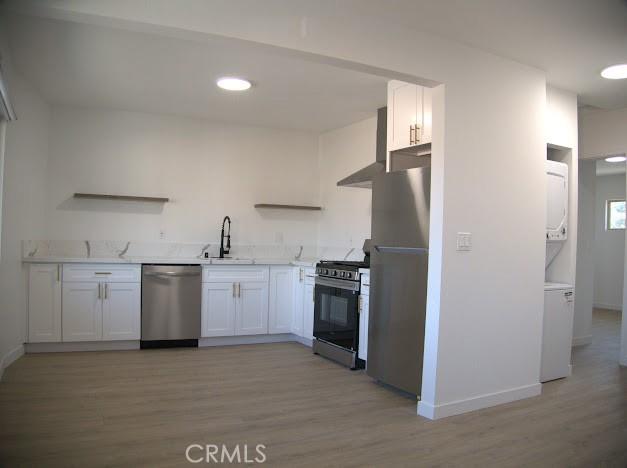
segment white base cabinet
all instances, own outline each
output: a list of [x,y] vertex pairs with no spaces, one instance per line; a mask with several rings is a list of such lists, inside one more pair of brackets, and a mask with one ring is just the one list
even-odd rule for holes
[[269,283],[270,287],[269,298],[269,323],[268,332],[272,334],[277,333],[290,333],[293,329],[292,324],[295,306],[294,301],[294,289],[296,268],[290,266],[270,266],[270,279]]
[[201,336],[206,337],[229,336],[235,335],[235,311],[236,289],[236,283],[216,283],[203,283],[202,287]]
[[362,274],[361,279],[361,287],[359,301],[359,333],[358,356],[362,360],[367,361],[369,314],[369,289],[370,285],[369,278],[369,274]]
[[[105,341],[139,341],[141,334],[141,265],[71,264],[31,264],[29,274],[29,343],[79,343]],[[279,265],[265,266],[231,265],[219,266],[203,266],[201,333],[202,338],[245,336],[273,334],[280,335],[294,334],[307,340],[313,340],[314,290],[314,268]]]
[[102,337],[102,290],[101,283],[90,283],[70,282],[63,285],[63,342],[84,341],[100,341]]
[[230,266],[226,267],[213,267],[203,267],[202,307],[201,316],[201,337],[235,336],[264,334],[268,334],[269,286],[269,267]]
[[77,282],[68,282],[63,285],[63,342],[97,341],[139,340],[141,325],[141,283]]
[[31,264],[29,272],[29,343],[89,342],[96,341],[131,341],[140,339],[141,313],[141,265]]
[[267,282],[243,282],[238,284],[238,299],[236,303],[236,324],[235,335],[245,335],[268,334],[268,304],[269,290]]
[[135,340],[140,339],[141,331],[141,283],[105,283],[105,292],[102,304],[102,340],[107,341],[130,340]]
[[314,293],[315,287],[313,273],[311,276],[307,275],[305,281],[303,300],[304,305],[303,310],[303,337],[309,340],[313,340],[314,316]]
[[545,290],[545,298],[543,322],[542,348],[540,381],[544,382],[569,376],[571,372],[571,357],[574,313],[574,293],[572,287],[559,289]]
[[33,343],[54,342],[60,342],[62,338],[62,318],[61,301],[62,297],[61,264],[34,264],[30,266],[29,277],[28,318],[28,341]]
[[294,286],[293,291],[293,299],[292,326],[291,330],[293,334],[300,336],[308,340],[313,340],[314,291],[314,283],[315,269],[310,267],[300,267],[295,270]]

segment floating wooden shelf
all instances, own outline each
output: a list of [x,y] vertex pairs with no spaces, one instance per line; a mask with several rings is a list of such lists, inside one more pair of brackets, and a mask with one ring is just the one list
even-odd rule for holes
[[134,196],[122,195],[101,194],[81,193],[74,193],[73,197],[75,198],[108,200],[127,201],[150,202],[164,203],[169,202],[169,198],[157,197]]
[[255,204],[254,207],[257,208],[283,209],[298,210],[319,211],[323,209],[319,206],[294,205],[282,204],[271,204],[261,203],[259,204]]

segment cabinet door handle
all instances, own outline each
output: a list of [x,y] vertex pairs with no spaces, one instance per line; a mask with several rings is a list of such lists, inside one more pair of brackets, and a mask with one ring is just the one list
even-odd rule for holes
[[60,272],[61,266],[59,263],[57,266],[57,282],[60,282],[61,275]]
[[234,298],[237,297],[236,294],[236,284],[238,283],[233,283],[232,286],[232,295]]
[[414,125],[410,125],[410,145],[413,145],[414,143]]
[[104,298],[105,300],[108,299],[108,285],[106,282],[104,285]]
[[241,296],[241,283],[237,283],[237,297],[240,298]]
[[98,299],[101,299],[102,297],[102,284],[100,283],[98,283]]
[[299,278],[300,282],[303,282],[304,280],[304,270],[305,269],[301,268],[299,270]]
[[420,138],[419,133],[421,129],[421,127],[417,124],[415,124],[414,127],[414,144],[418,144],[420,142]]

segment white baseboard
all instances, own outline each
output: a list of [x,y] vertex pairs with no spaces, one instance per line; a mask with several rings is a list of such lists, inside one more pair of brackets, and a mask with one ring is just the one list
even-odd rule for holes
[[253,344],[276,343],[287,342],[297,342],[307,346],[311,346],[311,340],[289,333],[283,334],[256,335],[238,336],[216,337],[199,338],[198,342],[198,347],[219,346],[242,345]]
[[25,351],[24,345],[20,345],[15,348],[4,355],[0,361],[0,380],[2,379],[4,371],[9,366],[23,355],[24,355]]
[[[28,343],[21,347],[22,353],[34,353],[67,352],[102,351],[125,350],[133,350],[140,349],[140,341],[108,341],[106,342],[76,342],[54,343]],[[198,340],[198,347],[236,345],[269,343],[290,342],[297,342],[306,346],[311,347],[311,340],[289,333],[284,334],[260,335],[202,338]]]
[[140,342],[134,340],[132,341],[119,341],[87,342],[75,342],[53,343],[29,343],[25,344],[26,353],[68,352],[99,351],[126,350],[133,350],[140,349]]
[[621,311],[622,309],[622,305],[603,304],[601,303],[594,303],[592,308],[599,309],[604,309],[608,310]]
[[434,405],[424,401],[419,401],[417,411],[419,415],[431,419],[438,419],[490,407],[540,395],[542,386],[539,382],[529,385],[494,393],[486,394],[464,400],[460,400],[442,404]]
[[585,336],[577,337],[573,337],[572,342],[572,347],[587,345],[591,343],[592,341],[592,337],[591,335],[587,335]]

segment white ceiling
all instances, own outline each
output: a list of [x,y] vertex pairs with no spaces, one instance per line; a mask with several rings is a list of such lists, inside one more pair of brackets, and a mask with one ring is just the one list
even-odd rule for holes
[[596,175],[598,176],[620,174],[625,174],[626,172],[627,164],[623,162],[624,163],[613,163],[607,162],[603,160],[597,160],[596,163]]
[[546,71],[548,83],[579,93],[580,103],[605,108],[627,108],[627,80],[607,80],[600,77],[599,72],[608,65],[627,62],[627,0],[359,0],[319,0],[309,3],[311,15],[349,15],[354,18],[367,18],[430,32],[471,45]]
[[[321,132],[341,127],[375,115],[377,108],[386,105],[387,82],[384,78],[274,54],[265,50],[254,49],[233,41],[219,40],[198,42],[98,26],[11,14],[5,18],[13,63],[23,76],[52,104],[107,108],[158,113],[169,113],[233,123]],[[215,87],[216,78],[226,75],[245,76],[253,82],[252,90],[240,94],[226,92]]]

